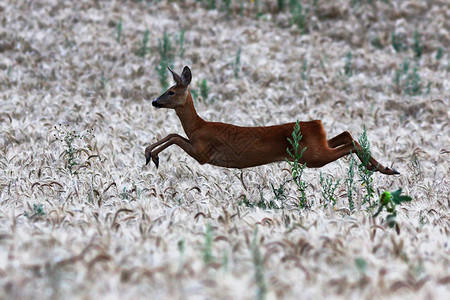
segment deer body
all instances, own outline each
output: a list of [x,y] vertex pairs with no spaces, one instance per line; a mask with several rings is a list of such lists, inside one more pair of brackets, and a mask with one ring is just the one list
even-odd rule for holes
[[[170,70],[177,84],[170,88],[152,103],[154,107],[174,108],[188,138],[187,139],[177,134],[170,134],[165,138],[145,148],[146,164],[151,159],[158,168],[159,162],[158,154],[171,145],[176,144],[201,164],[209,163],[213,165],[231,168],[243,168],[257,166],[292,158],[288,154],[287,149],[293,149],[287,138],[291,138],[295,123],[262,127],[243,127],[217,122],[208,122],[199,117],[196,113],[188,86],[191,80],[191,73],[189,68],[185,67],[181,76]],[[321,167],[351,153],[357,153],[361,148],[357,142],[346,131],[328,141],[321,120],[315,120],[306,122],[300,122],[300,128],[302,136],[300,143],[300,149],[306,148],[300,161],[308,167],[315,168]],[[400,173],[392,169],[383,166],[370,156],[368,169],[375,169],[385,174],[391,175]]]

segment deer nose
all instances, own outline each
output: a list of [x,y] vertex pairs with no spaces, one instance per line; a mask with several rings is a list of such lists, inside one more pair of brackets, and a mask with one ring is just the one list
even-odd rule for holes
[[153,106],[157,108],[161,108],[162,106],[156,101],[158,100],[153,100],[152,103]]

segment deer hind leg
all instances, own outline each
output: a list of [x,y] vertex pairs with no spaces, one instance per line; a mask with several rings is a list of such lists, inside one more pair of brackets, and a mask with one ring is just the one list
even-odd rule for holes
[[[362,149],[362,147],[356,142],[348,131],[345,131],[340,134],[327,141],[328,146],[331,148],[335,148],[348,144],[355,144],[357,148],[358,149],[352,152],[356,153],[361,161],[363,161],[362,157],[358,154]],[[369,160],[370,164],[366,165],[367,169],[372,170],[377,169],[380,164],[372,157],[371,156]]]
[[344,145],[352,141],[353,141],[353,139],[351,135],[348,131],[345,131],[340,134],[328,140],[327,143],[329,148],[336,148],[336,147]]
[[[328,140],[327,143],[329,148],[334,149],[341,146],[351,143],[353,143],[354,139],[348,131],[345,131],[340,134]],[[376,168],[376,166],[369,164],[370,165],[366,166],[369,170],[372,170]],[[357,151],[354,152],[358,153]]]
[[147,165],[151,157],[152,160],[155,164],[158,169],[159,163],[159,156],[158,158],[159,153],[166,149],[168,147],[174,144],[178,145],[181,148],[189,155],[194,158],[198,160],[198,156],[194,150],[194,148],[188,139],[185,138],[178,135],[172,137],[164,144],[151,152],[147,158]]
[[[356,153],[358,157],[363,163],[363,157],[359,154],[362,150],[362,148],[356,140],[351,140],[351,141],[339,147],[329,149],[329,153],[326,157],[326,161],[325,164],[336,160],[351,153]],[[376,170],[384,174],[390,175],[399,174],[396,170],[386,167],[382,165],[370,155],[369,162],[370,164],[366,166],[367,169],[372,170]]]

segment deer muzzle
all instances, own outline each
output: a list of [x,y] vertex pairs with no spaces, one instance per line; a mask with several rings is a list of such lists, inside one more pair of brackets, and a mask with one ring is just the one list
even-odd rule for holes
[[162,107],[157,101],[159,99],[155,99],[157,100],[152,101],[152,105],[156,108],[158,109]]

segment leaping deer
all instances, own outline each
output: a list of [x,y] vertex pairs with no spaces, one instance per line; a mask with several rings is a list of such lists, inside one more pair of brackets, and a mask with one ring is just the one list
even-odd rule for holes
[[[172,86],[151,104],[157,108],[169,108],[174,109],[182,124],[184,130],[188,138],[187,139],[177,134],[170,134],[159,141],[145,148],[146,165],[152,159],[158,169],[159,163],[159,153],[175,143],[201,164],[209,163],[213,165],[231,168],[246,168],[281,161],[288,159],[292,160],[287,151],[288,148],[292,150],[292,146],[287,139],[292,136],[295,123],[263,127],[241,127],[230,124],[206,121],[198,116],[194,107],[192,97],[188,87],[191,81],[192,77],[189,67],[185,66],[181,76],[168,68],[171,73],[176,84]],[[328,140],[321,121],[316,120],[305,122],[300,122],[300,127],[302,138],[300,142],[300,149],[306,149],[301,158],[300,162],[311,168],[318,168],[336,160],[351,153],[356,153],[362,162],[362,157],[358,154],[362,149],[358,142],[353,139],[350,133],[346,131]],[[399,174],[396,170],[383,166],[371,156],[366,168],[370,170],[376,170],[384,174],[390,175]]]

